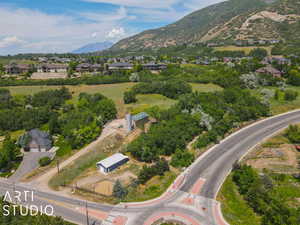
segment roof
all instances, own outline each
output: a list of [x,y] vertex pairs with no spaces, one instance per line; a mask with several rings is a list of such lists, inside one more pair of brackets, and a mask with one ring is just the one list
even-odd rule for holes
[[149,116],[146,112],[142,112],[133,116],[132,115],[132,119],[135,121],[138,121],[149,117]]
[[258,73],[264,73],[277,74],[281,74],[281,72],[273,67],[271,66],[268,66],[261,68],[255,71]]
[[97,163],[98,166],[100,164],[106,168],[108,168],[125,159],[128,159],[128,157],[120,153],[117,153]]
[[113,67],[131,67],[134,65],[129,63],[123,62],[125,63],[120,62],[118,63],[113,63],[108,66]]
[[42,68],[55,69],[66,69],[68,66],[64,64],[43,64],[38,66],[40,67],[38,68]]
[[38,129],[32,129],[34,130],[30,130],[27,134],[32,139],[30,140],[36,142],[36,144],[43,148],[50,149],[52,147],[52,143],[50,135],[46,132],[42,131]]

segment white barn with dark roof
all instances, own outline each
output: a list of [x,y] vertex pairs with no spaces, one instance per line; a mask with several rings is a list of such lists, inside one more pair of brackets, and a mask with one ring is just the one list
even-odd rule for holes
[[96,164],[97,167],[102,173],[106,174],[113,171],[114,170],[123,165],[129,161],[129,157],[126,156],[120,153],[117,153],[101,161]]

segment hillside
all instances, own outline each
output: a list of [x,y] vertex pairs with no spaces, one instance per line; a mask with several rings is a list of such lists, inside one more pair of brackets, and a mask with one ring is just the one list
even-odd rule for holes
[[[143,49],[156,49],[169,46],[176,45],[199,43],[216,42],[232,43],[237,40],[276,40],[289,41],[293,39],[298,39],[300,35],[295,35],[300,33],[300,0],[230,0],[210,6],[192,13],[183,18],[177,22],[161,28],[152,30],[148,30],[129,38],[120,41],[110,49],[114,51],[125,50],[135,51]],[[289,32],[293,30],[292,34]]]
[[75,54],[90,53],[94,52],[99,51],[105,50],[111,47],[114,44],[111,42],[97,42],[99,43],[94,43],[88,44],[80,48],[73,51],[71,52]]

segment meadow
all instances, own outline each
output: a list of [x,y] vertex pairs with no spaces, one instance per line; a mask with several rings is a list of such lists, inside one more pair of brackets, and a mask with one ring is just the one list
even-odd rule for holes
[[[138,102],[126,105],[125,105],[123,101],[123,93],[132,87],[137,83],[119,83],[117,84],[91,85],[66,86],[71,92],[73,96],[73,101],[77,101],[79,94],[83,92],[91,94],[100,93],[113,100],[117,107],[119,113],[119,117],[125,116],[123,115],[128,112],[137,113],[143,111],[148,108],[154,106],[158,106],[165,109],[176,103],[176,101],[168,98],[157,94],[137,95]],[[52,89],[57,89],[61,86],[12,86],[7,88],[11,91],[12,95],[31,95],[38,92],[47,90]],[[222,90],[219,86],[212,84],[197,84],[193,83],[192,86],[194,91],[205,92],[210,92]]]
[[[243,51],[246,53],[244,54],[249,54],[251,50],[255,49],[256,48],[258,47],[254,46],[248,46],[244,47],[234,46],[224,46],[220,47],[215,47],[214,49],[218,51]],[[259,48],[263,48],[267,50],[269,55],[271,55],[271,51],[273,46],[259,46]]]

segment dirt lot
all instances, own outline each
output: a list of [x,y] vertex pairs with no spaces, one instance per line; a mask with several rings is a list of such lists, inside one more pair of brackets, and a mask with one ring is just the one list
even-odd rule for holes
[[67,73],[39,73],[35,72],[37,73],[33,73],[31,77],[31,79],[52,79],[67,78]]
[[280,144],[279,146],[273,147],[265,147],[259,146],[245,158],[246,163],[256,168],[261,170],[265,168],[271,170],[275,172],[288,173],[295,173],[300,171],[299,162],[300,157],[300,153],[295,149],[293,145],[289,144]]

